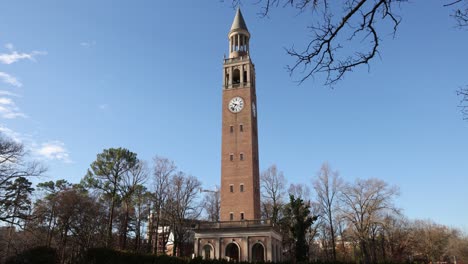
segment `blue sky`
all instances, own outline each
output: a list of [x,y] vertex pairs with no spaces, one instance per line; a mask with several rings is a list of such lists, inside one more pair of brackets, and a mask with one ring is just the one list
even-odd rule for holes
[[[33,158],[41,160],[49,169],[44,180],[64,178],[76,183],[84,176],[89,165],[104,148],[125,147],[137,153],[140,158],[149,161],[157,154],[175,160],[181,170],[198,177],[207,189],[219,184],[220,171],[222,59],[228,48],[227,35],[235,12],[228,1],[128,1],[94,0],[72,1],[51,0],[43,1],[12,0],[2,2],[0,10],[0,131],[26,144]],[[283,171],[289,182],[310,184],[323,162],[327,161],[348,181],[360,178],[377,177],[400,187],[401,195],[396,201],[408,217],[428,219],[468,231],[468,164],[466,152],[468,148],[468,122],[463,120],[457,108],[459,101],[455,91],[468,83],[466,66],[468,33],[455,27],[448,8],[442,8],[443,1],[414,1],[398,10],[403,19],[395,39],[389,34],[382,37],[380,57],[371,62],[370,68],[362,67],[349,74],[332,89],[324,86],[320,76],[297,85],[298,75],[290,77],[284,67],[294,61],[284,53],[284,48],[303,43],[310,34],[306,28],[312,18],[289,9],[275,8],[267,19],[258,17],[259,6],[244,3],[242,10],[251,34],[251,55],[256,66],[258,107],[260,166],[262,170],[274,163]]]

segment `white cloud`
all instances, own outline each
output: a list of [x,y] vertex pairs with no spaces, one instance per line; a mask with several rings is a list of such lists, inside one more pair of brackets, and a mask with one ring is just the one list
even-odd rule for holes
[[96,41],[92,40],[94,41],[85,41],[80,43],[81,46],[87,48],[89,48],[96,45]]
[[103,110],[107,110],[109,107],[109,105],[107,104],[102,104],[98,105],[99,109]]
[[22,136],[18,133],[2,125],[0,125],[0,134],[4,134],[7,137],[18,143],[22,142]]
[[38,51],[34,51],[30,53],[19,53],[15,51],[10,51],[12,52],[8,54],[6,53],[0,54],[0,63],[7,64],[11,64],[16,62],[20,60],[27,59],[33,61],[35,61],[34,56],[39,55],[45,55],[46,53],[47,52]]
[[21,96],[15,93],[8,91],[4,90],[0,90],[0,96],[8,96],[17,97],[21,97]]
[[9,75],[9,74],[4,72],[0,72],[0,81],[17,87],[21,87],[22,85],[22,83],[17,80],[14,76]]
[[0,133],[14,141],[23,144],[26,150],[32,154],[32,158],[36,159],[54,161],[60,161],[66,163],[72,163],[72,160],[70,159],[70,155],[63,142],[57,140],[53,141],[48,141],[44,143],[38,144],[32,135],[22,134],[14,131],[4,125],[0,124]]
[[12,99],[7,97],[0,97],[0,115],[2,118],[9,119],[14,119],[20,117],[26,118],[27,116],[23,113],[20,110]]
[[60,141],[48,141],[50,142],[43,143],[36,149],[34,151],[37,155],[48,160],[56,160],[61,161],[67,163],[71,163],[70,156],[69,158],[69,153],[65,147],[64,143]]

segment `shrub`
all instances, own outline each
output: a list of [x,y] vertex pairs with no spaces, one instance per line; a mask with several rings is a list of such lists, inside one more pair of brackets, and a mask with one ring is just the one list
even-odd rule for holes
[[57,254],[56,250],[52,248],[41,246],[42,247],[37,247],[26,250],[15,256],[11,257],[6,260],[5,264],[53,264],[58,263]]

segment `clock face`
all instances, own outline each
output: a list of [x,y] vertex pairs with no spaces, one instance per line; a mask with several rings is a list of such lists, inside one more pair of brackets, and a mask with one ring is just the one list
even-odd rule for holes
[[240,97],[233,97],[229,103],[228,107],[231,112],[236,113],[240,112],[243,108],[244,106],[244,102],[242,98]]

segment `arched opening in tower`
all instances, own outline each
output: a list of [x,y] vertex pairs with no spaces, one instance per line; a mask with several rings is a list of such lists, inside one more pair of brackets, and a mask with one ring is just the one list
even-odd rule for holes
[[239,248],[235,243],[231,243],[226,246],[226,253],[225,255],[230,259],[228,260],[233,260],[238,261],[239,259]]
[[262,244],[258,243],[256,243],[252,248],[252,261],[257,262],[263,262],[264,260],[264,247]]
[[214,258],[213,251],[213,250],[212,246],[207,244],[203,248],[203,259],[210,259]]
[[233,74],[233,84],[239,84],[240,82],[240,70],[238,69],[234,69]]

